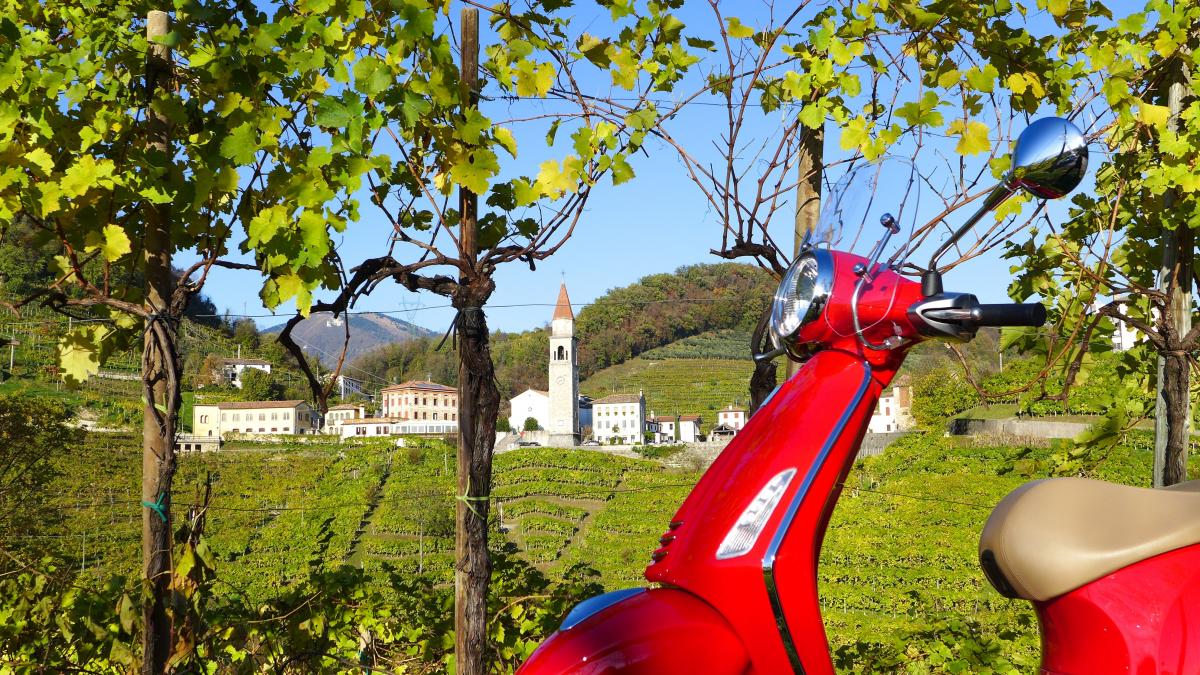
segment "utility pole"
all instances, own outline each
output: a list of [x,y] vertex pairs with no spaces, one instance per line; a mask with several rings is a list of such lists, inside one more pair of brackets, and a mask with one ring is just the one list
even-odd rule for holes
[[[801,247],[809,233],[814,231],[820,218],[821,200],[821,185],[823,177],[823,155],[824,133],[823,126],[813,129],[802,125],[799,135],[799,153],[797,162],[798,180],[796,195],[796,211],[794,225],[793,260],[801,254]],[[786,361],[786,378],[790,378],[796,372],[797,364],[789,358]]]
[[[1186,356],[1182,354],[1180,341],[1191,329],[1193,262],[1193,235],[1186,223],[1164,226],[1162,236],[1162,262],[1159,272],[1159,289],[1167,295],[1167,316],[1163,317],[1169,354],[1160,353],[1157,360],[1158,387],[1155,411],[1155,430],[1153,476],[1153,487],[1164,487],[1187,480],[1187,455],[1190,442],[1190,417],[1189,366]],[[1177,130],[1188,85],[1187,67],[1183,58],[1177,54],[1171,70],[1166,95],[1169,114],[1167,126],[1173,132]],[[1172,188],[1164,196],[1164,213],[1171,213],[1177,198],[1176,189]]]
[[[460,232],[459,250],[464,269],[459,279],[459,292],[464,298],[455,302],[458,311],[457,327],[459,338],[459,425],[456,474],[457,478],[455,566],[455,672],[459,675],[485,675],[485,654],[488,647],[486,602],[491,568],[487,550],[487,514],[491,467],[490,446],[494,439],[477,438],[477,430],[488,425],[478,419],[482,375],[471,366],[479,362],[479,352],[487,349],[485,320],[480,299],[475,296],[478,228],[477,213],[478,195],[461,186],[459,192]],[[478,9],[464,7],[461,12],[461,67],[460,97],[463,114],[477,106],[479,42]]]

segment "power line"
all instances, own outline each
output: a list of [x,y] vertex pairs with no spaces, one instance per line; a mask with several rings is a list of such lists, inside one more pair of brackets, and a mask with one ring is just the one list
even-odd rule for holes
[[[598,301],[578,303],[572,303],[574,307],[605,306],[645,306],[659,304],[738,302],[736,297],[714,297],[710,298],[681,298],[650,300]],[[398,309],[360,310],[346,310],[339,314],[345,316],[373,314],[384,314],[388,315],[439,309],[453,309],[453,304],[446,304],[417,306]],[[195,318],[278,318],[282,319],[292,315],[275,313],[255,314],[222,313],[190,315]],[[484,309],[531,308],[536,307],[556,307],[558,303],[505,303],[503,304],[486,304]],[[0,328],[16,325],[55,324],[65,324],[68,320],[54,319],[46,319],[8,323],[0,323]],[[95,322],[112,322],[112,319],[103,318],[73,319],[77,323],[82,321]],[[319,314],[332,314],[327,311]]]

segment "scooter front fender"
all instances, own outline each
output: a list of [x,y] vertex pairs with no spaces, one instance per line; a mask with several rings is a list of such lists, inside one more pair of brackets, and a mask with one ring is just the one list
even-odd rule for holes
[[543,643],[517,671],[517,675],[696,675],[741,675],[751,673],[748,655],[744,646],[723,618],[709,604],[681,589],[633,589],[607,594],[583,603],[567,617],[562,627]]

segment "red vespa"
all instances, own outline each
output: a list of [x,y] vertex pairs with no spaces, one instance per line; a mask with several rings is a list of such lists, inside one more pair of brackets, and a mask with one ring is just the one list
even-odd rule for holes
[[[1017,140],[1010,175],[986,197],[984,205],[935,252],[919,284],[877,261],[888,241],[899,229],[891,215],[883,215],[884,235],[866,258],[821,247],[818,233],[783,277],[772,305],[771,330],[776,349],[764,358],[785,354],[804,365],[775,391],[707,471],[670,522],[644,575],[655,587],[615,591],[581,602],[518,671],[519,675],[712,674],[830,674],[834,672],[818,602],[817,565],[824,532],[878,400],[913,344],[923,339],[971,340],[980,326],[1039,326],[1046,321],[1042,304],[981,305],[972,294],[943,292],[937,259],[987,213],[1021,188],[1040,198],[1059,198],[1077,187],[1087,166],[1086,139],[1065,119],[1049,118],[1034,122]],[[1034,602],[1042,630],[1042,673],[1200,673],[1200,484],[1198,480],[1171,490],[1150,490],[1075,478],[1037,480],[1013,491],[994,509],[979,543],[982,571],[1001,594]]]

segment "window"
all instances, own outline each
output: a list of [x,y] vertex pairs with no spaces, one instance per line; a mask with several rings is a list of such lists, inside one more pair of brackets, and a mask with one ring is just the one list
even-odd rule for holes
[[438,406],[439,402],[437,398],[438,397],[434,397],[432,403],[433,406]]
[[276,412],[272,412],[271,415],[271,420],[274,421],[278,419],[278,413]]
[[290,432],[290,427],[285,427],[287,426],[283,427],[283,432]]
[[234,422],[240,421],[240,414],[238,413],[234,413],[233,416],[233,421],[236,421]]
[[259,413],[258,418],[259,421],[265,421],[266,419],[266,414],[264,413]]
[[265,433],[265,429],[264,427],[260,427],[259,430],[260,433]]
[[207,423],[208,421],[208,415],[201,415],[200,418],[200,422],[203,423]]
[[422,413],[422,419],[428,419],[428,413],[426,412],[424,413]]
[[566,356],[566,351],[564,346],[558,346],[556,354],[556,360],[565,360]]
[[222,422],[227,421],[227,413],[223,413],[225,412],[221,413],[221,418],[220,418]]
[[436,412],[433,413],[433,417],[432,419],[436,421],[437,419],[438,421],[438,413]]
[[422,397],[421,402],[422,400],[422,405],[428,405],[428,398],[426,397]]
[[273,427],[272,429],[271,427],[271,432],[277,432],[278,430],[277,428]]
[[285,420],[289,420],[291,415],[290,411],[285,411],[283,414],[283,419]]

